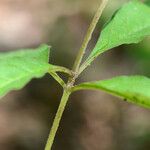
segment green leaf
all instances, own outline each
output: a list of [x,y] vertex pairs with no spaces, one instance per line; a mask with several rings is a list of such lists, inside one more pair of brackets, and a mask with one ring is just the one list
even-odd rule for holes
[[147,4],[149,7],[150,5],[150,0],[148,0],[144,3]]
[[45,45],[41,45],[40,47],[34,50],[35,49],[25,49],[13,52],[7,53],[0,53],[0,97],[5,95],[8,92],[12,90],[16,90],[21,88],[26,84],[33,78],[37,78],[41,77],[46,73],[48,72],[50,65],[48,64],[49,58],[49,46]]
[[89,57],[88,60],[90,63],[96,57],[100,54],[110,49],[118,46],[124,44],[137,43],[141,41],[145,36],[149,36],[150,34],[150,7],[142,3],[137,0],[132,0],[132,1],[126,4],[120,9],[116,12],[112,18],[107,24],[104,28],[101,33],[101,35],[95,47]]
[[121,77],[117,77],[107,80],[98,81],[94,82],[90,82],[81,84],[74,88],[74,91],[86,89],[96,89],[106,91],[106,92],[119,97],[123,98],[123,99],[136,104],[150,108],[150,79],[146,77],[142,76],[119,76]]

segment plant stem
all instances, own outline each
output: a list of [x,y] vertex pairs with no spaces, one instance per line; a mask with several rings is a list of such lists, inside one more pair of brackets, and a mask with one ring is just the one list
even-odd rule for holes
[[67,103],[69,97],[71,93],[72,92],[68,89],[64,90],[63,96],[62,96],[60,104],[55,117],[51,130],[49,135],[45,149],[46,150],[51,150],[53,142],[54,142],[54,139],[56,135],[56,133],[58,129],[60,122],[60,121],[62,117],[62,115],[65,109],[65,107]]
[[53,65],[49,64],[50,65],[50,69],[49,72],[62,72],[67,74],[71,76],[72,76],[73,72],[67,68],[60,66]]
[[83,43],[79,51],[76,59],[74,65],[73,70],[76,72],[78,72],[81,62],[83,58],[84,54],[89,42],[91,39],[92,35],[99,20],[99,18],[100,18],[103,11],[108,1],[109,0],[102,0],[100,5],[90,25],[83,41]]
[[64,81],[60,78],[58,74],[54,72],[49,72],[49,74],[61,85],[64,89],[66,85]]
[[[51,150],[53,142],[55,137],[64,111],[70,95],[72,93],[72,89],[74,86],[75,81],[79,74],[80,65],[84,55],[86,49],[91,38],[95,28],[102,13],[108,1],[109,0],[101,0],[101,3],[92,21],[92,22],[89,27],[85,37],[83,41],[83,43],[79,51],[73,67],[72,71],[69,70],[63,67],[56,66],[52,66],[54,67],[54,72],[56,72],[58,71],[66,73],[70,75],[70,77],[68,81],[67,85],[65,85],[63,95],[61,99],[61,101],[55,117],[52,126],[47,142],[45,149],[46,150]],[[53,74],[53,77],[62,85],[64,84],[57,74]]]

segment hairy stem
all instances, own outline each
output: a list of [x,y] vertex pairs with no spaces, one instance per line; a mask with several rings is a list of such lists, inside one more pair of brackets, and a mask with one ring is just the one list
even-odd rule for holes
[[84,54],[89,42],[91,39],[92,35],[99,20],[99,18],[100,18],[103,11],[108,1],[109,0],[101,0],[101,3],[92,21],[90,25],[83,41],[83,43],[79,51],[76,59],[74,65],[73,70],[76,72],[78,72],[81,62],[83,58]]
[[60,78],[58,74],[54,72],[49,72],[52,77],[53,77],[64,89],[66,85],[64,81]]
[[61,119],[64,111],[65,109],[65,107],[67,103],[70,93],[71,94],[70,90],[66,89],[67,90],[64,90],[63,96],[62,96],[60,104],[55,117],[51,130],[49,135],[45,149],[46,150],[51,150],[53,142],[54,142],[54,139],[56,135],[56,133],[58,129],[60,122]]
[[[108,1],[109,0],[101,0],[101,3],[92,21],[92,22],[89,27],[85,37],[83,41],[83,43],[79,51],[73,67],[72,71],[69,70],[63,67],[55,66],[54,67],[54,72],[56,72],[58,71],[66,73],[70,75],[70,77],[68,81],[67,85],[65,85],[63,95],[58,109],[53,123],[52,126],[47,142],[45,149],[46,150],[51,150],[53,142],[55,137],[64,111],[68,100],[74,86],[75,81],[79,74],[80,67],[81,63],[82,60],[86,49],[91,38],[95,28],[102,13]],[[59,76],[56,75],[58,74],[53,74],[53,76],[62,86],[63,84],[62,80],[60,80]]]
[[53,65],[49,64],[50,66],[50,71],[48,72],[62,72],[67,74],[71,76],[73,75],[73,72],[67,68],[60,66]]

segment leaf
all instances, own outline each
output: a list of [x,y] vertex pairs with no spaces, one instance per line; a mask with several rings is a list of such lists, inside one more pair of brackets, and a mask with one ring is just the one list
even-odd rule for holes
[[150,7],[142,3],[137,0],[132,0],[132,1],[126,4],[120,9],[118,10],[112,18],[107,24],[104,28],[101,33],[101,35],[95,47],[90,55],[88,59],[89,63],[96,57],[102,53],[110,49],[118,46],[124,44],[137,43],[141,41],[145,36],[149,36],[150,34]]
[[150,1],[148,0],[144,3],[147,4],[149,7],[150,5]]
[[12,90],[20,89],[21,88],[26,84],[33,78],[37,78],[41,77],[46,73],[48,72],[50,65],[48,64],[49,58],[49,46],[45,45],[41,45],[40,47],[34,50],[35,49],[25,49],[13,52],[7,53],[0,53],[0,97],[5,95],[8,92]]
[[98,81],[94,82],[90,82],[81,84],[76,87],[75,87],[74,91],[86,89],[96,89],[106,91],[106,92],[111,94],[122,98],[128,101],[139,105],[144,106],[148,108],[150,108],[150,79],[146,77],[142,76],[119,76],[121,77],[117,77],[107,80]]

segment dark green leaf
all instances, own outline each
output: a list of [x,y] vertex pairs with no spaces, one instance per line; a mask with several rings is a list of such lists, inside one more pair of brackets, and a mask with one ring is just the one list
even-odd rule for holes
[[150,0],[148,0],[145,2],[149,7],[150,5]]

